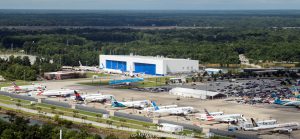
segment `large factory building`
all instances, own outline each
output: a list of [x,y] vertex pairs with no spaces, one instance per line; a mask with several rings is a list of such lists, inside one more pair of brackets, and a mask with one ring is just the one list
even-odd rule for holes
[[199,61],[197,60],[183,59],[177,59],[167,58],[159,56],[153,57],[147,56],[125,55],[100,55],[100,68],[109,69],[120,70],[124,72],[129,72],[131,71],[135,73],[143,73],[151,75],[163,75],[175,73],[185,73],[194,71],[198,71],[199,67]]

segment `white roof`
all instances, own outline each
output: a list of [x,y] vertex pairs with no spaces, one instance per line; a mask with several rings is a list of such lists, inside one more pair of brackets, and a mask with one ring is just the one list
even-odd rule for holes
[[170,127],[179,128],[177,127],[183,128],[183,126],[177,125],[166,123],[162,123],[159,125]]
[[118,57],[129,58],[133,58],[146,59],[161,60],[189,60],[191,59],[187,59],[179,58],[181,59],[169,58],[161,56],[147,56],[133,55],[99,55],[102,56],[111,56]]
[[205,96],[203,95],[210,96],[215,96],[219,94],[218,92],[209,91],[203,90],[199,90],[187,88],[181,88],[177,87],[172,89],[169,91],[174,93],[177,92],[178,92],[186,94],[194,94],[201,95]]
[[209,68],[206,68],[205,71],[216,71],[214,72],[222,71],[222,69]]

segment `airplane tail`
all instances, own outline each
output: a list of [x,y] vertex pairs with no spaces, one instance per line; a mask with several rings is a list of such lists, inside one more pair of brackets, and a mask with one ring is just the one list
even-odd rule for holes
[[36,94],[38,95],[42,95],[43,94],[43,90],[40,90],[40,92]]
[[112,103],[114,103],[118,101],[113,97],[115,96],[110,96],[111,100]]
[[154,101],[151,101],[151,103],[155,110],[159,110],[159,108]]
[[204,110],[207,115],[207,116],[211,116],[211,115],[206,108]]
[[81,60],[80,62],[79,60],[79,65],[82,66]]
[[258,126],[254,119],[252,117],[251,120],[254,127],[258,127]]
[[21,88],[14,82],[12,82],[13,85],[16,90],[17,88],[17,90]]
[[75,98],[75,100],[79,101],[83,101],[83,99],[80,95],[76,90],[74,90]]
[[282,104],[282,102],[278,96],[274,101],[274,104]]

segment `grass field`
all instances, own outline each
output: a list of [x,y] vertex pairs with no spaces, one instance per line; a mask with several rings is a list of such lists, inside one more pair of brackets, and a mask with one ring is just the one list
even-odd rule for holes
[[39,103],[33,104],[35,105],[30,104],[30,101],[17,99],[14,99],[10,97],[2,95],[0,95],[0,102],[6,104],[15,105],[19,104],[20,106],[21,107],[38,110],[42,112],[51,113],[62,115],[79,118],[85,117],[85,119],[102,123],[107,123],[107,121],[112,121],[112,125],[118,126],[121,127],[126,127],[138,129],[149,130],[157,130],[152,126],[156,126],[154,124],[145,122],[128,119],[119,117],[112,117],[108,119],[105,119],[101,118],[102,114],[85,111],[79,110],[75,110],[73,109],[56,106],[51,105],[47,104]]
[[166,81],[170,80],[169,79],[169,77],[153,77],[149,78],[145,78],[143,82],[141,82],[137,83],[137,85],[135,86],[140,87],[153,87],[166,85]]
[[95,86],[105,85],[109,85],[109,81],[105,80],[107,81],[95,81],[91,82],[93,81],[89,82],[79,82],[78,84],[84,85]]
[[92,78],[94,76],[92,75],[97,75],[99,77],[104,77],[111,76],[111,75],[103,73],[99,73],[87,72],[86,74],[88,78]]
[[0,87],[3,87],[12,86],[12,82],[14,82],[19,86],[24,85],[28,85],[31,83],[26,81],[25,82],[21,80],[16,80],[18,81],[10,81],[0,82]]

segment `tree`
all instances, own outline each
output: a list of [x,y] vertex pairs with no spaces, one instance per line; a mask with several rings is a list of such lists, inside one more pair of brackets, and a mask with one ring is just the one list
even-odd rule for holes
[[56,107],[55,106],[51,106],[52,113],[56,113],[55,112]]
[[106,123],[111,127],[113,123],[113,121],[109,120],[107,120]]
[[106,135],[105,139],[119,139],[116,135],[112,134],[111,134],[107,136]]
[[98,119],[102,116],[100,114],[96,114],[97,120],[98,121],[100,120]]

